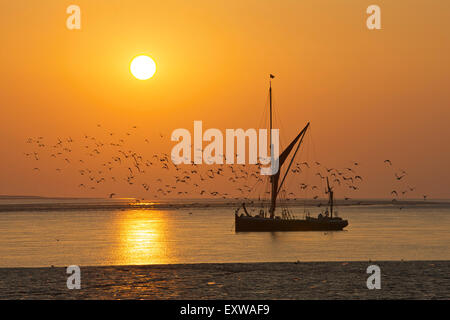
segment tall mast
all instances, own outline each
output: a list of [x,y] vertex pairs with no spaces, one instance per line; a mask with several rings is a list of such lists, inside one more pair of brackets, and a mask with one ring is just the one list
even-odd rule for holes
[[330,186],[328,176],[327,178],[327,186],[329,197],[330,216],[332,219],[333,217],[333,203],[334,201],[333,196],[333,192]]
[[270,73],[269,87],[269,91],[270,109],[270,127],[269,131],[270,135],[270,156],[272,153],[272,117],[272,94],[271,79],[275,77],[271,74]]
[[333,203],[334,199],[333,198],[333,192],[334,191],[330,190],[330,208],[331,218],[333,218]]
[[[274,159],[272,152],[272,94],[271,80],[276,76],[270,74],[269,90],[270,104],[270,144],[271,164],[273,160],[278,162],[278,172],[270,176],[271,188],[271,203],[269,211],[270,215],[270,218],[274,219],[275,217],[276,199],[279,192],[289,171],[291,165],[297,152],[298,151],[303,140],[303,138],[309,126],[309,123],[304,127],[296,137],[289,145],[280,155],[276,155],[277,159]],[[280,176],[280,172],[281,168],[292,150],[292,149],[297,145],[294,154],[284,175],[279,188],[278,184]]]
[[[269,91],[270,121],[270,126],[269,130],[270,138],[269,150],[271,159],[271,164],[274,160],[272,156],[272,94],[271,79],[275,77],[271,73],[269,76]],[[271,174],[270,178],[272,193],[271,199],[270,216],[272,218],[274,218],[275,205],[275,201],[274,196],[276,193],[276,189],[275,180],[273,176]]]

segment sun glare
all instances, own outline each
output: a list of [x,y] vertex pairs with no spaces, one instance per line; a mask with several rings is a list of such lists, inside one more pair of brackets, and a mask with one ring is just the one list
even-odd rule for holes
[[138,79],[141,80],[146,80],[152,77],[156,71],[156,65],[152,58],[149,57],[144,55],[142,55],[134,58],[131,63],[130,68],[131,73]]

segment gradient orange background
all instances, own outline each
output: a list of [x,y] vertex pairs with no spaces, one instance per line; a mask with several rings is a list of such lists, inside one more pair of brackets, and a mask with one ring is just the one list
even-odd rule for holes
[[[163,132],[167,137],[176,128],[192,128],[193,120],[203,120],[204,128],[255,128],[267,103],[268,73],[275,73],[274,103],[282,124],[281,131],[286,143],[310,120],[317,160],[330,166],[346,166],[354,160],[361,162],[360,174],[366,179],[356,197],[387,198],[394,183],[382,160],[389,159],[398,167],[407,170],[410,183],[418,188],[412,197],[450,198],[450,40],[450,1],[338,1],[332,0],[282,1],[255,0],[251,1],[101,1],[3,1],[0,13],[1,62],[0,93],[1,114],[0,127],[0,195],[105,196],[105,191],[81,192],[71,176],[57,174],[41,162],[42,172],[37,174],[31,170],[34,165],[22,155],[27,151],[26,138],[41,136],[51,139],[71,136],[74,140],[85,134],[101,134],[95,131],[97,123],[110,132],[124,132],[134,125],[138,126],[142,135],[152,137],[150,146],[139,140],[133,141],[142,152],[169,152],[174,143],[152,138]],[[138,81],[129,73],[129,62],[137,54],[148,54],[157,62],[157,73],[147,81]],[[66,30],[66,7],[71,4],[80,5],[82,14],[82,30]],[[381,8],[382,30],[369,31],[366,27],[366,7],[377,3]],[[123,186],[123,192],[134,195]]]

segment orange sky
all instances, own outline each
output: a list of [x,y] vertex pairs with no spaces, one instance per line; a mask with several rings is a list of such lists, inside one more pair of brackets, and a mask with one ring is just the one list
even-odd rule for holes
[[[139,137],[131,138],[134,147],[144,153],[169,152],[174,143],[158,138],[160,132],[168,136],[176,128],[192,128],[193,120],[203,120],[204,128],[257,128],[267,101],[268,73],[275,73],[274,92],[275,107],[282,123],[281,136],[290,139],[310,120],[316,160],[333,167],[343,167],[355,160],[361,162],[360,173],[366,179],[354,197],[387,198],[395,183],[382,160],[391,159],[395,167],[408,171],[408,183],[418,188],[410,197],[450,198],[450,89],[450,1],[341,1],[329,0],[307,1],[282,0],[224,1],[145,1],[129,0],[23,1],[4,1],[0,14],[0,59],[2,74],[0,81],[1,118],[0,123],[0,194],[68,196],[104,196],[110,188],[88,192],[79,191],[74,173],[59,175],[53,171],[54,165],[45,159],[40,159],[41,173],[32,172],[36,165],[22,154],[29,151],[26,138],[42,136],[49,140],[66,137],[77,139],[85,134],[99,135],[111,132],[124,134],[135,124],[139,129]],[[151,80],[137,81],[129,72],[129,62],[137,54],[148,54],[156,60],[157,72]],[[82,29],[69,31],[65,25],[67,6],[73,3],[80,5],[82,14]],[[367,6],[375,3],[381,6],[382,30],[369,31],[365,24]],[[133,190],[119,186],[119,194],[133,196]],[[143,143],[143,137],[149,137],[151,144]]]

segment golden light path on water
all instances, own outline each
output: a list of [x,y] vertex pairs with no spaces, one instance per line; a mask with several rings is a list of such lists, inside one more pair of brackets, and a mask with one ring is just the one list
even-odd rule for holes
[[111,252],[111,255],[117,258],[116,263],[124,265],[161,264],[176,263],[176,258],[170,256],[170,249],[167,244],[168,240],[167,238],[170,231],[168,227],[167,220],[159,217],[165,213],[158,211],[152,211],[151,213],[147,210],[131,210],[127,211],[123,211],[116,221],[118,228],[119,249],[115,252]]
[[[246,262],[323,261],[410,260],[448,260],[450,256],[447,246],[450,240],[450,205],[412,205],[401,209],[391,205],[370,205],[339,208],[339,214],[350,221],[350,225],[342,232],[234,233],[234,211],[228,207],[160,209],[131,209],[76,210],[5,212],[0,213],[0,267],[40,267],[77,265],[82,266],[133,265],[158,264]],[[293,211],[300,215],[304,208],[294,206]],[[319,208],[310,207],[311,215],[317,215]],[[62,205],[58,202],[54,202],[58,208]]]

